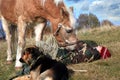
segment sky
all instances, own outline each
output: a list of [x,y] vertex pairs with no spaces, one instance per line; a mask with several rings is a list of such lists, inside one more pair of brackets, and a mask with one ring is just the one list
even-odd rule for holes
[[68,7],[73,6],[74,8],[74,14],[75,18],[78,18],[80,14],[88,13],[92,13],[97,16],[100,21],[105,20],[106,20],[106,19],[110,21],[115,25],[120,25],[120,0],[64,0],[65,3]]

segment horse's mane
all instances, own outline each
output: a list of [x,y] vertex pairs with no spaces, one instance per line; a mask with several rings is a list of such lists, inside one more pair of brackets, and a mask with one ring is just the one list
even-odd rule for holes
[[[72,9],[71,11],[70,8],[66,7],[66,4],[65,7],[69,14],[70,18],[71,26],[73,26],[74,28],[76,20],[75,19],[73,13]],[[63,2],[63,0],[54,0],[54,3],[58,6],[59,3]]]
[[70,17],[71,27],[72,25],[74,29],[75,27],[75,25],[76,21],[74,17],[73,11],[69,8],[67,8],[68,14],[69,12]]
[[64,1],[62,0],[54,0],[54,3],[57,5],[62,2]]
[[[54,3],[57,5],[62,2],[64,1],[62,0],[54,0]],[[44,5],[46,1],[47,0],[40,0],[42,5],[44,6]]]
[[44,6],[46,0],[41,0],[41,5]]

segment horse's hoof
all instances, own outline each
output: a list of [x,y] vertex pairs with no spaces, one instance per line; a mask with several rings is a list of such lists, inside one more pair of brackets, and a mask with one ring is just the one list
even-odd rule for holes
[[22,67],[15,67],[15,71],[16,70],[18,71],[22,69]]
[[13,63],[13,61],[11,60],[9,61],[7,61],[6,64],[8,64],[8,65]]

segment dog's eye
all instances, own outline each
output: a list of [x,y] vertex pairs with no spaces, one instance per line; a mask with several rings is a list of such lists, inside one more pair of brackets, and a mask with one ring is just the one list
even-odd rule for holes
[[31,51],[31,48],[27,48],[26,51]]

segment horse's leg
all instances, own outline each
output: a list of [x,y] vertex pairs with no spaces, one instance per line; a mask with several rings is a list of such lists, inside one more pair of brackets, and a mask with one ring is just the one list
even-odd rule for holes
[[46,22],[42,22],[44,23],[41,23],[35,26],[35,34],[36,46],[40,45],[38,44],[41,39],[42,41],[43,35],[43,30],[46,25]]
[[2,23],[3,28],[6,34],[7,46],[7,64],[10,64],[12,61],[12,55],[11,42],[11,35],[9,27],[9,25],[5,19],[3,18],[5,17],[1,17]]
[[25,34],[26,28],[26,24],[23,20],[23,17],[21,15],[18,19],[18,42],[17,51],[16,60],[15,67],[19,69],[20,68],[22,67],[22,64],[19,60],[21,57],[22,52],[25,45]]

